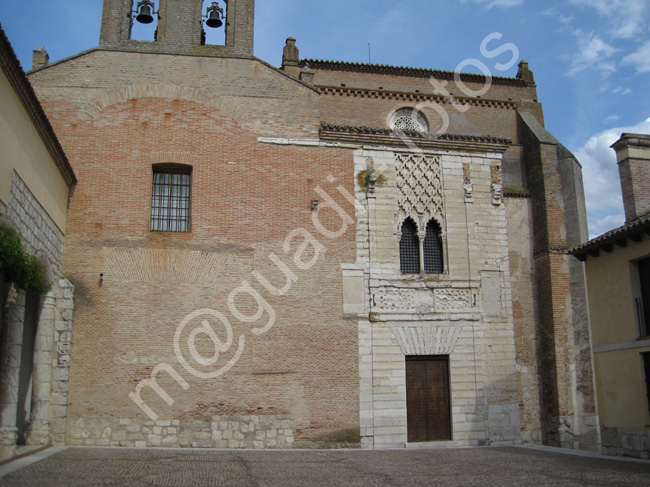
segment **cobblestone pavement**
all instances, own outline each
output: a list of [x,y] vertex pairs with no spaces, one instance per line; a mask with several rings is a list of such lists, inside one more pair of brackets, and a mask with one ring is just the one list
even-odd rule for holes
[[634,462],[587,457],[516,447],[504,448],[368,451],[230,451],[133,449],[69,448],[0,478],[0,486],[87,487],[99,486],[132,487],[205,487],[223,486],[240,487],[279,487],[362,486],[366,487],[469,486],[650,486],[650,462]]

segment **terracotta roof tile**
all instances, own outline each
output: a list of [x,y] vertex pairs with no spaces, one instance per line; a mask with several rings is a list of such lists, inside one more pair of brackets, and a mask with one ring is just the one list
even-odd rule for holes
[[601,250],[608,252],[612,251],[615,244],[621,247],[627,246],[627,239],[639,241],[644,232],[650,235],[650,214],[647,214],[623,226],[608,232],[589,241],[582,245],[571,250],[569,254],[573,255],[582,261],[586,260],[588,256],[598,257]]

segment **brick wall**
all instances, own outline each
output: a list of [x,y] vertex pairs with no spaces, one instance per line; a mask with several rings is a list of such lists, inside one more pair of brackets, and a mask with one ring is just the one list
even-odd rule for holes
[[[357,325],[343,316],[341,264],[355,260],[354,225],[336,239],[321,236],[312,218],[333,232],[342,225],[337,213],[325,207],[314,213],[309,206],[319,185],[353,216],[354,208],[337,194],[338,183],[352,189],[353,176],[351,156],[343,150],[258,144],[259,134],[290,135],[312,133],[317,124],[312,91],[298,84],[291,93],[286,84],[295,83],[282,75],[268,76],[249,61],[215,60],[213,67],[229,62],[234,71],[210,81],[215,88],[210,98],[188,89],[183,94],[151,91],[133,96],[123,92],[105,95],[106,85],[120,86],[121,80],[136,71],[133,55],[146,67],[135,78],[166,61],[128,54],[109,77],[95,71],[99,86],[90,89],[100,103],[94,111],[78,111],[89,103],[56,84],[86,68],[78,65],[36,73],[33,80],[80,180],[70,202],[64,271],[76,288],[77,298],[70,390],[68,442],[76,443],[81,431],[95,432],[94,425],[115,417],[125,420],[110,426],[109,441],[123,441],[128,427],[149,418],[128,396],[143,379],[151,378],[153,369],[160,364],[171,365],[190,385],[186,391],[165,371],[157,377],[174,402],[169,406],[149,387],[140,396],[163,421],[204,422],[190,441],[196,443],[215,416],[289,415],[292,435],[297,443],[337,442],[358,428]],[[233,346],[222,354],[224,363],[234,358],[242,336],[245,345],[232,368],[214,380],[197,379],[183,369],[173,347],[176,328],[191,312],[208,308],[225,314],[233,325]],[[152,164],[165,162],[192,164],[192,233],[149,232]],[[241,323],[231,314],[227,297],[246,280],[254,286],[276,313],[275,325],[259,337],[252,332],[261,323]],[[295,236],[288,251],[282,247],[288,235],[299,227],[310,231],[325,249],[309,270],[298,269],[293,259],[303,239]],[[287,276],[268,257],[274,252],[297,277],[286,294],[274,297],[253,277],[254,270],[280,289]],[[256,301],[241,296],[235,303],[238,310],[248,316],[256,314]],[[257,88],[234,82],[246,70],[258,82]],[[229,89],[245,118],[239,118],[223,95]],[[191,67],[179,62],[168,76],[180,84],[181,72]],[[187,62],[199,67],[208,61],[187,57]],[[312,259],[311,246],[305,247],[302,261]],[[104,444],[102,433],[89,435],[98,444]],[[208,347],[199,349],[206,357],[213,351]],[[91,59],[116,53],[95,53]],[[246,99],[242,92],[261,96]]]
[[143,42],[131,40],[131,28],[134,21],[131,12],[135,10],[138,1],[128,0],[104,0],[100,40],[100,48],[121,49],[131,51],[202,55],[219,53],[229,55],[252,56],[254,41],[254,0],[229,0],[226,12],[226,20],[221,28],[226,29],[226,46],[201,46],[201,40],[203,6],[204,0],[192,0],[180,2],[169,0],[159,0],[155,2],[154,17],[157,33],[156,40]]
[[[257,60],[228,57],[222,48],[202,45],[183,52],[171,44],[128,43],[97,50],[32,73],[30,77],[81,180],[70,202],[65,269],[76,289],[75,330],[70,395],[69,442],[97,444],[144,441],[150,444],[181,442],[169,428],[184,428],[190,445],[208,438],[217,417],[290,416],[291,436],[304,445],[353,437],[360,424],[363,445],[391,446],[405,442],[404,355],[428,353],[452,355],[455,439],[461,444],[511,443],[519,441],[519,423],[523,422],[525,439],[581,446],[580,422],[592,416],[588,350],[580,320],[573,320],[580,296],[579,271],[566,264],[567,240],[581,216],[563,211],[580,197],[567,189],[567,174],[552,170],[559,157],[557,140],[541,137],[543,118],[535,87],[520,80],[499,80],[484,97],[464,97],[460,106],[434,95],[428,76],[316,69],[315,85],[324,88],[320,93]],[[427,151],[427,157],[440,159],[443,208],[426,208],[443,226],[447,276],[424,284],[399,276],[398,223],[409,211],[399,208],[394,171],[368,206],[340,232],[342,216],[323,194],[322,188],[340,204],[340,211],[351,216],[356,210],[337,186],[366,202],[366,193],[354,184],[371,156],[393,170],[405,152],[354,142],[323,141],[318,138],[320,123],[385,128],[393,110],[423,103],[433,132],[445,118],[430,103],[437,102],[449,117],[448,133],[509,138],[514,143],[507,151],[501,144],[457,142],[453,148]],[[177,328],[192,312],[208,308],[226,314],[233,326],[233,341],[220,358],[233,361],[227,372],[209,381],[189,375],[173,345]],[[152,164],[180,163],[192,166],[192,232],[186,235],[149,232]],[[227,297],[246,280],[253,284],[276,314],[274,326],[258,337],[259,327],[236,320]],[[309,229],[326,249],[307,270],[292,260],[297,251],[310,259],[314,244],[284,246],[287,235],[297,228]],[[127,395],[155,373],[159,383],[173,401],[169,405],[150,387],[141,396],[163,423],[146,424],[146,414]],[[252,51],[253,1],[230,0],[228,9],[237,30],[244,24]],[[267,292],[254,271],[281,288],[290,271],[297,277],[283,292]],[[531,200],[503,201],[502,184],[515,186]],[[256,302],[240,296],[235,306],[247,316],[255,315]],[[101,34],[109,43],[123,35],[112,19]],[[572,402],[575,390],[569,376],[579,382],[580,410]],[[539,396],[550,398],[549,411],[537,410]],[[447,91],[461,99],[460,86],[450,82]],[[205,358],[213,351],[205,340],[199,349]],[[281,269],[268,256],[275,254],[289,267]],[[540,128],[521,123],[526,113]],[[467,81],[467,87],[478,91],[481,81]],[[407,336],[424,340],[424,350]],[[311,209],[313,199],[320,199],[320,209]],[[539,428],[550,420],[545,437]],[[109,15],[117,3],[105,3]]]

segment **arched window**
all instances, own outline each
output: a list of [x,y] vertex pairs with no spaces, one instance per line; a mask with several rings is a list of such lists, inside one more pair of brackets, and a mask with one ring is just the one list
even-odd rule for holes
[[401,272],[405,274],[416,274],[420,273],[419,242],[417,234],[417,227],[415,223],[411,218],[407,218],[402,225],[402,230],[400,242],[400,262]]
[[404,107],[404,108],[399,109],[392,114],[390,122],[390,127],[392,130],[404,132],[426,132],[429,130],[428,123],[424,115],[420,111],[415,108]]
[[441,234],[441,226],[433,219],[427,224],[426,235],[423,245],[424,261],[424,265],[425,273],[432,274],[440,274],[444,272],[443,252]]

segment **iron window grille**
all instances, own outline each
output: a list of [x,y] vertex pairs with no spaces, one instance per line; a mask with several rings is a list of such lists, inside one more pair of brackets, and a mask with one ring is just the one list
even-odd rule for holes
[[639,329],[640,337],[650,337],[650,314],[647,312],[650,311],[650,258],[646,258],[638,262],[639,280],[640,281],[641,297],[635,299],[635,310]]
[[419,241],[417,234],[417,227],[415,223],[411,218],[407,218],[402,225],[402,230],[400,242],[400,264],[401,272],[405,274],[418,274],[420,270]]
[[163,165],[153,167],[153,175],[151,217],[150,230],[164,232],[189,232],[191,228],[191,167],[184,167]]
[[641,353],[643,361],[645,380],[648,410],[650,414],[650,352],[645,352]]
[[426,235],[423,243],[424,263],[425,274],[441,274],[444,272],[443,251],[440,225],[434,220],[430,220],[426,229]]

